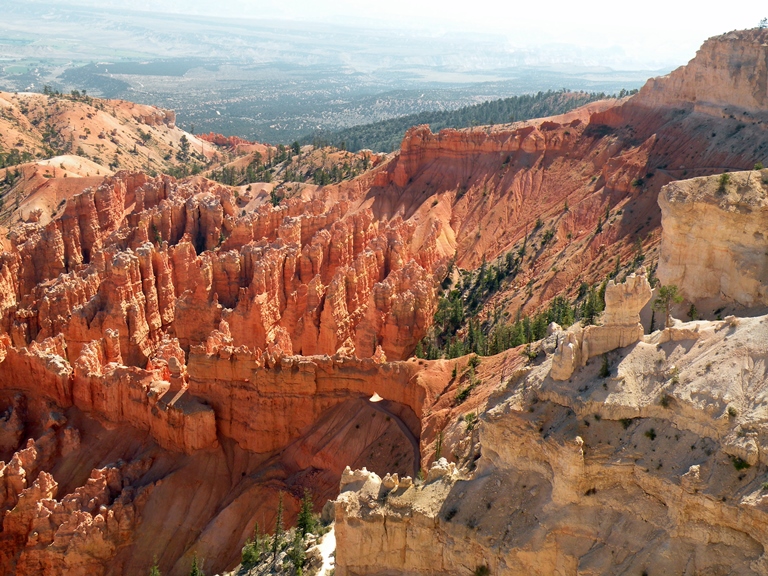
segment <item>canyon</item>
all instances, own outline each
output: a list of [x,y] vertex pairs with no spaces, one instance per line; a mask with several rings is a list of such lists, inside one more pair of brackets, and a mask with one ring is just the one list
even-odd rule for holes
[[[0,260],[0,504],[0,565],[4,574],[141,574],[156,561],[163,574],[186,575],[196,557],[211,574],[234,568],[255,525],[273,526],[280,493],[290,522],[296,517],[305,488],[312,492],[317,508],[334,499],[337,575],[474,573],[484,566],[493,574],[765,573],[763,403],[765,356],[763,218],[768,177],[753,166],[767,157],[766,30],[750,30],[709,39],[688,66],[648,83],[636,96],[593,103],[558,117],[434,134],[425,126],[409,130],[398,153],[373,160],[362,174],[335,184],[298,186],[276,203],[266,188],[251,193],[197,175],[181,179],[144,173],[135,166],[83,181],[43,211],[16,210]],[[545,339],[492,356],[429,360],[413,357],[419,343],[430,332],[444,286],[509,254],[520,254],[520,270],[484,302],[477,318],[537,313],[559,296],[577,302],[582,285],[598,285],[616,270],[605,286],[605,311],[598,326],[550,326]],[[683,298],[674,315],[694,304],[700,318],[650,331],[653,270],[664,285],[678,285]],[[181,135],[168,112],[142,109],[137,121]],[[209,135],[204,145],[244,146]]]

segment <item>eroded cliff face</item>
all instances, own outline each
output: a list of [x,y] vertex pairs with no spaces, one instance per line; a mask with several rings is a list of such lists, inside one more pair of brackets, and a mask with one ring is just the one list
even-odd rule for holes
[[659,196],[659,202],[662,212],[663,231],[658,272],[662,284],[674,284],[681,287],[683,295],[703,310],[735,304],[748,309],[768,304],[768,274],[765,233],[768,214],[768,170],[735,173],[722,177],[697,178],[669,184],[663,188]]
[[[509,285],[488,303],[488,311],[501,307],[513,316],[520,308],[533,313],[561,293],[575,298],[579,284],[601,282],[612,270],[618,257],[622,271],[631,272],[638,242],[642,245],[647,265],[652,268],[657,262],[661,215],[656,199],[663,186],[679,180],[753,168],[754,162],[767,160],[765,106],[761,104],[759,70],[753,78],[748,64],[763,52],[761,31],[739,33],[739,41],[727,37],[711,39],[689,65],[666,78],[652,81],[637,95],[621,101],[597,102],[562,116],[514,124],[430,133],[428,126],[412,128],[404,138],[401,150],[392,160],[375,171],[375,179],[366,197],[376,217],[386,219],[398,214],[417,221],[436,220],[443,222],[438,243],[454,244],[458,266],[473,269],[500,256],[525,254],[523,265]],[[734,102],[753,93],[757,94],[746,115]],[[716,75],[728,75],[726,61],[734,62],[733,78],[725,85],[714,81]],[[693,105],[707,101],[706,110]],[[648,95],[658,93],[661,102]]]
[[436,246],[434,237],[414,238],[415,225],[397,218],[383,223],[375,220],[368,209],[352,211],[345,201],[327,208],[322,201],[293,200],[278,209],[266,204],[254,214],[237,215],[231,190],[202,181],[181,186],[168,177],[151,180],[140,174],[121,174],[69,201],[61,217],[46,225],[25,224],[12,232],[13,251],[3,255],[3,278],[9,289],[3,295],[4,327],[19,347],[59,334],[66,336],[69,362],[75,362],[83,345],[102,337],[108,328],[118,331],[121,355],[126,364],[143,366],[165,333],[177,337],[185,350],[201,342],[225,320],[234,345],[277,354],[335,354],[341,347],[362,357],[372,356],[379,345],[390,360],[407,357],[429,323],[435,306],[435,279],[449,258]]
[[743,112],[755,112],[764,117],[768,108],[768,29],[753,29],[732,32],[711,38],[705,42],[689,64],[681,67],[666,76],[649,80],[636,97],[637,102],[650,107],[661,107],[673,105],[683,105],[720,116],[725,112],[738,112],[744,116]]

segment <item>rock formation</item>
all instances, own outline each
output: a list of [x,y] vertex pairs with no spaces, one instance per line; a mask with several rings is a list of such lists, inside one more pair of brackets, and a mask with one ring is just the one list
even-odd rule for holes
[[693,107],[698,111],[721,116],[724,111],[757,113],[762,116],[768,112],[768,29],[754,29],[752,30],[734,31],[708,39],[690,62],[664,77],[650,79],[634,100],[639,104],[650,107],[681,106]]
[[590,358],[602,355],[613,350],[633,344],[641,340],[644,330],[640,320],[640,312],[652,297],[652,291],[646,276],[645,270],[641,268],[638,274],[631,274],[622,284],[617,284],[612,280],[608,282],[605,293],[606,306],[602,325],[583,328],[578,322],[566,332],[555,332],[558,339],[558,345],[553,357],[551,375],[554,380],[568,380],[577,367],[586,365]]
[[[272,516],[279,487],[296,492],[286,503],[288,514],[294,514],[302,486],[311,487],[318,497],[331,497],[345,464],[388,465],[415,475],[419,464],[420,419],[426,395],[435,393],[416,379],[418,364],[385,362],[408,357],[435,314],[437,284],[448,258],[436,245],[436,235],[415,237],[416,226],[399,218],[377,222],[370,210],[343,203],[293,199],[276,208],[268,204],[246,215],[236,213],[231,190],[204,180],[180,183],[168,177],[149,178],[139,173],[121,173],[72,198],[56,219],[19,224],[10,234],[12,249],[1,255],[0,401],[5,410],[0,437],[7,464],[4,491],[9,515],[0,548],[5,573],[117,574],[144,571],[154,553],[167,573],[185,574],[194,553],[206,556],[209,569],[230,567],[259,510]],[[183,528],[171,541],[164,541],[163,503],[179,502],[203,490],[204,507],[178,521]],[[62,494],[91,494],[109,469],[135,467],[134,475],[105,480],[111,489],[83,500],[56,500]],[[230,466],[241,470],[235,478],[215,476],[190,492],[188,478]],[[29,442],[49,446],[45,457],[25,465]],[[97,439],[122,434],[116,449],[96,449]],[[234,527],[239,535],[222,543],[215,530],[226,524]],[[242,504],[227,500],[235,493],[256,500],[241,517]],[[366,399],[378,392],[387,400],[370,410]],[[133,557],[134,546],[149,553]],[[382,453],[383,440],[394,447]],[[350,440],[358,429],[364,438]]]

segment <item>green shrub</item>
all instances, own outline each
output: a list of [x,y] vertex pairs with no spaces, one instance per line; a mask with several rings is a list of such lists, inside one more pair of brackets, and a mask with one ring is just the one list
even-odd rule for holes
[[739,471],[750,468],[752,466],[747,462],[739,457],[731,457],[732,462],[736,470]]
[[299,530],[297,530],[294,536],[294,538],[290,546],[287,551],[287,555],[288,559],[293,566],[296,574],[301,574],[306,561],[306,547],[305,542]]
[[149,576],[162,576],[158,565],[157,560],[155,557],[153,564],[150,569],[149,574]]
[[251,568],[257,565],[262,558],[266,553],[269,547],[269,536],[261,534],[258,523],[255,523],[253,538],[247,539],[241,553],[241,564],[246,568]]
[[458,390],[455,396],[456,403],[459,404],[463,403],[469,396],[471,392],[471,387],[467,386]]
[[718,192],[725,192],[727,186],[731,180],[731,175],[726,172],[721,174],[718,181]]
[[198,565],[198,561],[196,556],[194,556],[192,565],[190,571],[189,576],[205,576],[205,574],[202,570],[202,568]]

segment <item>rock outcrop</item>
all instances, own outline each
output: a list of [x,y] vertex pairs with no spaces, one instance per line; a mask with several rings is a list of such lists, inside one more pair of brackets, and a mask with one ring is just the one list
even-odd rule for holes
[[[763,404],[766,316],[731,322],[690,322],[646,336],[635,346],[612,351],[610,377],[600,378],[595,363],[576,370],[566,383],[548,378],[553,363],[550,357],[501,388],[482,413],[479,426],[453,421],[443,430],[443,451],[456,459],[456,472],[444,473],[446,462],[437,463],[424,482],[404,487],[364,471],[346,472],[336,504],[337,574],[470,574],[485,566],[491,574],[684,573],[692,565],[697,573],[763,574],[766,569],[766,499],[762,476],[766,471]],[[744,379],[732,379],[734,364]],[[462,451],[466,443],[476,447],[474,452]]]
[[652,291],[646,276],[645,270],[641,268],[637,274],[631,274],[622,284],[617,284],[612,280],[607,283],[605,294],[606,305],[602,325],[583,327],[578,323],[565,332],[556,332],[558,344],[553,356],[551,375],[554,380],[568,380],[576,368],[586,365],[589,359],[640,341],[644,334],[644,330],[640,320],[640,312],[652,297]]
[[706,301],[712,309],[725,304],[734,303],[744,307],[754,307],[768,304],[768,260],[766,256],[766,226],[768,222],[768,170],[739,172],[717,177],[698,178],[671,183],[663,188],[659,196],[663,228],[658,274],[661,283],[677,285],[685,298],[701,305]]
[[655,108],[670,106],[688,106],[700,111],[720,116],[725,111],[742,115],[745,111],[764,115],[768,114],[768,29],[753,29],[752,30],[734,31],[708,39],[689,63],[666,76],[649,80],[636,97],[637,104]]

